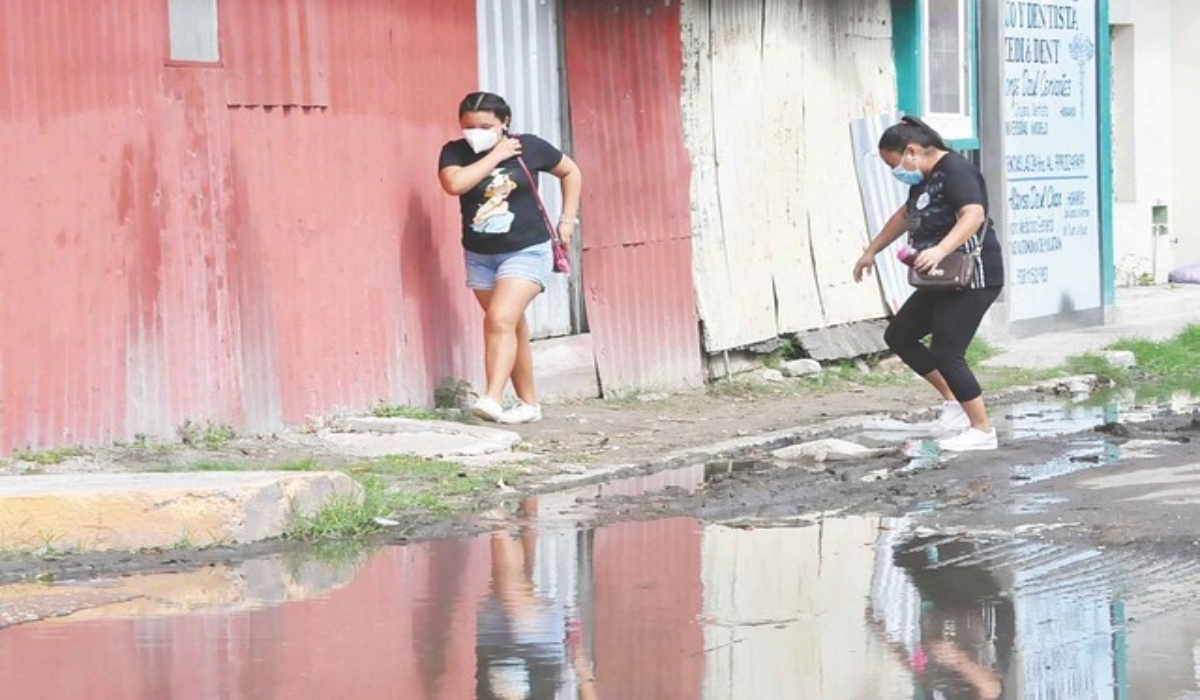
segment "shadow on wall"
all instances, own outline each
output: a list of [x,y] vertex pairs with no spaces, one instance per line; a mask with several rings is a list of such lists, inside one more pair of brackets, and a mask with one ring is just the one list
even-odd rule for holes
[[[460,242],[456,231],[446,231],[436,225],[425,202],[417,193],[409,194],[403,226],[399,233],[400,281],[404,312],[398,324],[401,365],[394,374],[391,389],[394,397],[407,403],[433,402],[435,389],[445,377],[462,378],[476,353],[470,352],[477,329],[464,318],[464,304],[474,304],[460,274],[452,274],[449,261],[458,259]],[[420,386],[404,386],[404,377],[424,379]],[[404,363],[419,362],[421,367],[405,371]]]

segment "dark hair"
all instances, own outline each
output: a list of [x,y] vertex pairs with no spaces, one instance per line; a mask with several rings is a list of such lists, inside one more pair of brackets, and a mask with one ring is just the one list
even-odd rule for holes
[[482,91],[468,94],[462,101],[459,106],[458,114],[460,118],[465,114],[471,112],[491,112],[502,122],[506,122],[511,118],[512,110],[505,100],[497,94]]
[[884,131],[879,141],[878,150],[887,152],[902,153],[908,145],[915,144],[925,148],[934,148],[945,151],[950,150],[938,132],[921,120],[912,116],[906,115],[901,118],[899,123],[893,125]]

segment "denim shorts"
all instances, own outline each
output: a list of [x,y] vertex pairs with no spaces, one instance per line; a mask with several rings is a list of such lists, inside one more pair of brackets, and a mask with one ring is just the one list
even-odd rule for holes
[[551,243],[547,241],[519,250],[497,254],[482,254],[465,250],[466,281],[467,287],[476,290],[493,290],[497,279],[508,277],[525,279],[540,285],[543,290],[547,287],[553,264]]

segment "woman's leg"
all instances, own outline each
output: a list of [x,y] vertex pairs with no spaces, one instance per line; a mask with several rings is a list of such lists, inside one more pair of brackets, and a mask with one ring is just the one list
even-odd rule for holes
[[955,398],[960,402],[971,422],[970,426],[989,433],[991,426],[982,395],[982,388],[966,362],[965,353],[976,333],[984,315],[1000,293],[1000,288],[966,290],[948,295],[936,306],[931,334],[930,353],[936,367]]
[[935,296],[922,290],[916,290],[899,309],[885,331],[884,338],[886,344],[907,366],[933,386],[945,401],[956,401],[949,386],[937,368],[937,361],[926,345],[920,341],[932,332],[938,300]]
[[533,390],[532,359],[524,313],[529,304],[542,290],[541,285],[530,280],[516,277],[504,277],[496,280],[493,290],[473,290],[485,314],[484,322],[486,395],[499,402],[510,377],[520,398],[528,403],[537,403]]

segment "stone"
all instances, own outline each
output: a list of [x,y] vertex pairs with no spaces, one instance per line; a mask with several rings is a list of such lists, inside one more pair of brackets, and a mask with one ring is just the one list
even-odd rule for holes
[[776,458],[794,460],[812,460],[817,462],[865,459],[895,452],[895,448],[869,448],[850,441],[834,438],[828,438],[803,443],[776,450],[772,453]]
[[823,369],[822,365],[816,360],[805,358],[802,359],[792,360],[783,363],[781,369],[784,375],[788,377],[799,377],[810,376],[822,373]]
[[785,378],[783,373],[780,370],[768,368],[763,370],[760,376],[763,381],[774,383],[782,382]]

